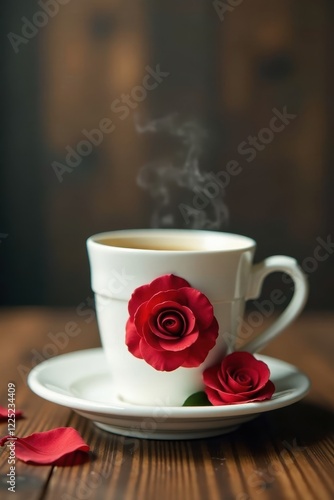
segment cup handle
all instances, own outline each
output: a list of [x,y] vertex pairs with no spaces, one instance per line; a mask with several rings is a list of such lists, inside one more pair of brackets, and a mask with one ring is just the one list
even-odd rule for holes
[[290,302],[286,308],[272,325],[254,339],[242,346],[240,350],[252,353],[256,352],[263,348],[296,318],[302,310],[308,297],[308,282],[302,270],[295,259],[285,256],[272,256],[257,264],[253,265],[252,271],[246,296],[246,300],[256,299],[260,296],[263,282],[267,275],[274,272],[283,272],[291,276],[294,282],[295,286],[294,294]]

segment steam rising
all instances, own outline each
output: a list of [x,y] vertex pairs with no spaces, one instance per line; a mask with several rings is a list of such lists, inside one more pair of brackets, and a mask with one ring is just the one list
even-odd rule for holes
[[224,193],[222,188],[214,178],[214,173],[202,172],[199,162],[206,136],[205,132],[196,121],[184,121],[180,123],[177,114],[172,114],[163,118],[150,121],[140,125],[136,119],[136,129],[138,133],[145,134],[155,134],[157,141],[160,135],[174,141],[181,151],[165,159],[161,158],[151,162],[140,169],[137,181],[140,186],[149,192],[154,202],[155,207],[151,220],[152,227],[184,227],[194,229],[208,229],[217,230],[222,229],[228,218],[228,211],[223,199]]

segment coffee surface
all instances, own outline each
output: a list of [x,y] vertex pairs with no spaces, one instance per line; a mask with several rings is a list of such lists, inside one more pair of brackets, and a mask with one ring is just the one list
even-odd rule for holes
[[128,248],[144,250],[165,251],[194,251],[203,249],[203,245],[187,244],[186,243],[178,244],[176,242],[160,241],[154,241],[147,242],[140,239],[128,238],[105,238],[107,239],[100,240],[99,243],[109,246],[124,248]]

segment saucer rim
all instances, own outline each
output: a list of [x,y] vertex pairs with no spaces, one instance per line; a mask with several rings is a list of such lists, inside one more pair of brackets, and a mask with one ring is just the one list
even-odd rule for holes
[[[96,357],[106,362],[102,346],[95,348],[78,350],[56,356],[42,362],[30,371],[27,381],[29,387],[37,395],[51,402],[76,410],[87,412],[92,414],[111,415],[118,417],[126,416],[138,418],[151,417],[152,411],[157,412],[157,406],[133,405],[128,403],[110,404],[80,397],[70,393],[68,388],[66,394],[46,386],[42,379],[43,375],[53,367],[64,362],[70,363],[73,357]],[[158,409],[163,412],[169,412],[171,418],[196,418],[213,419],[246,415],[257,414],[281,408],[292,404],[302,399],[309,391],[311,383],[309,377],[295,366],[279,359],[256,353],[256,357],[269,365],[274,362],[279,363],[282,368],[294,375],[299,376],[299,385],[293,389],[293,393],[284,394],[275,398],[275,392],[272,399],[265,401],[230,405],[214,406],[162,406]],[[101,367],[101,362],[95,364],[90,361],[84,366],[97,374],[96,366],[99,366],[100,373],[107,372],[107,367]],[[79,373],[76,380],[82,379],[83,374]]]

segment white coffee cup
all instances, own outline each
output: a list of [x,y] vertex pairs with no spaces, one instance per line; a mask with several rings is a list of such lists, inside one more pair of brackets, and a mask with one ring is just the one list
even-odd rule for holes
[[[281,272],[290,275],[295,285],[294,295],[286,308],[270,327],[254,339],[242,346],[241,350],[253,353],[261,349],[295,319],[304,306],[308,293],[307,280],[294,258],[283,256],[274,256],[254,265],[253,260],[256,247],[255,241],[247,237],[228,233],[196,230],[145,229],[141,230],[126,230],[101,233],[90,237],[87,242],[91,273],[91,283],[95,296],[98,325],[102,344],[110,370],[113,390],[117,392],[119,399],[132,404],[166,406],[181,406],[188,396],[203,389],[202,374],[204,369],[218,362],[229,352],[235,350],[239,324],[244,312],[245,301],[259,298],[264,278],[270,273]],[[219,333],[216,343],[200,366],[187,368],[182,366],[171,371],[160,371],[130,352],[125,342],[127,322],[129,318],[128,304],[134,290],[168,273],[184,279],[193,287],[205,295],[212,304],[219,327]]]

